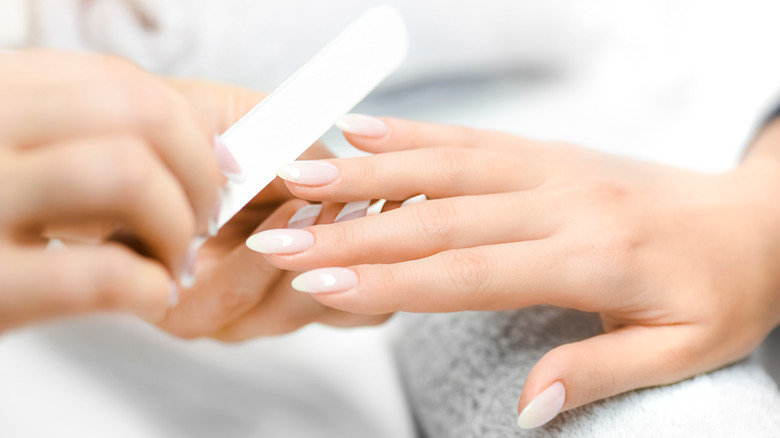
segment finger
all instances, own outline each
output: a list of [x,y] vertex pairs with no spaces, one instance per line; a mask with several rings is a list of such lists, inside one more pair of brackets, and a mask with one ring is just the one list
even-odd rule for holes
[[145,243],[151,254],[163,261],[175,273],[181,269],[195,226],[191,210],[181,187],[159,159],[144,142],[132,137],[104,137],[61,142],[58,147],[46,148],[18,154],[15,160],[4,160],[3,175],[14,184],[0,186],[0,215],[6,223],[21,225],[74,222],[110,218],[123,223]]
[[[324,268],[306,272],[294,280],[293,287],[300,291],[312,293],[318,301],[330,307],[361,314],[385,314],[397,311],[418,312],[448,312],[468,310],[505,310],[540,304],[549,304],[577,308],[584,290],[591,290],[593,283],[588,275],[584,276],[578,263],[570,263],[565,256],[564,245],[554,238],[542,240],[459,249],[446,251],[421,259],[392,264],[360,265],[343,268]],[[597,293],[587,299],[596,306],[604,301]]]
[[[10,89],[4,96],[4,101],[0,108],[0,120],[3,120],[4,141],[24,147],[51,143],[79,136],[137,133],[146,139],[181,183],[195,212],[199,231],[206,232],[219,185],[224,181],[214,152],[213,133],[202,118],[183,99],[152,76],[126,61],[113,57],[84,55],[82,68],[85,73],[81,77],[60,81],[37,83],[35,89]],[[29,55],[30,63],[55,72],[64,62],[58,58],[53,60],[45,53]],[[40,99],[30,98],[38,94]]]
[[387,153],[373,156],[319,161],[298,161],[284,165],[277,172],[293,194],[304,199],[340,201],[345,202],[363,199],[382,198],[393,200],[403,200],[421,193],[433,198],[494,193],[534,188],[543,183],[553,170],[544,163],[533,161],[521,155],[497,151],[444,147]]
[[696,357],[697,348],[691,346],[693,326],[687,325],[653,327],[631,326],[581,341],[557,347],[546,354],[533,368],[526,379],[518,406],[518,425],[523,428],[534,428],[543,425],[563,411],[634,389],[672,383],[694,374],[697,370],[685,371],[682,364],[688,364],[689,360]]
[[133,313],[149,321],[160,321],[167,310],[169,298],[175,287],[169,274],[163,266],[152,260],[146,259],[119,245],[108,244],[101,246],[72,246],[66,251],[49,251],[29,248],[0,254],[0,276],[3,280],[3,292],[0,296],[0,331],[27,323],[56,316],[63,316],[98,311],[112,311]]
[[[269,290],[283,273],[271,265],[259,254],[249,249],[242,243],[225,256],[221,258],[212,266],[198,272],[196,286],[184,292],[178,305],[172,309],[162,327],[178,336],[187,338],[207,335],[215,332],[221,327],[248,311],[264,299]],[[284,204],[264,221],[255,231],[259,232],[274,227],[283,227],[297,210],[308,204],[300,200],[293,200]],[[210,248],[204,247],[202,251],[207,252]]]
[[[248,241],[248,246],[256,251],[269,254],[268,260],[273,264],[284,269],[297,271],[328,266],[345,266],[370,263],[391,263],[422,258],[447,250],[504,243],[542,239],[550,236],[565,223],[567,211],[553,196],[541,195],[535,191],[476,196],[470,196],[433,200],[356,220],[311,227],[304,230],[277,229],[254,235]],[[493,219],[489,227],[485,225],[485,217]]]
[[231,322],[217,332],[215,338],[227,342],[238,342],[262,336],[275,336],[292,332],[315,321],[327,312],[327,308],[315,300],[310,295],[301,293],[293,289],[290,284],[296,274],[291,272],[285,272],[273,286],[264,300],[248,312],[236,320]]
[[394,118],[378,118],[362,115],[350,114],[341,119],[337,125],[344,133],[346,139],[353,145],[362,150],[375,153],[435,147],[476,148],[480,149],[507,150],[526,153],[536,152],[539,143],[531,140],[520,139],[504,133],[482,130],[461,126],[456,126],[414,121]]

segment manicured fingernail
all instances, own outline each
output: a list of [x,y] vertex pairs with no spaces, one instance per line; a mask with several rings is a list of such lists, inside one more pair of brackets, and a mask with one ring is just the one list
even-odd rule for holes
[[379,119],[366,115],[353,113],[345,115],[334,124],[343,131],[360,136],[374,138],[379,138],[385,136],[388,131],[388,127],[386,123]]
[[367,216],[377,215],[381,213],[383,208],[387,201],[386,199],[379,199],[379,200],[369,206],[367,210],[366,215]]
[[198,251],[207,238],[204,237],[195,237],[191,243],[186,256],[183,268],[180,275],[179,282],[180,286],[185,289],[191,289],[195,284],[195,274],[197,257]]
[[425,194],[421,194],[416,196],[415,196],[404,201],[401,205],[401,207],[403,207],[419,203],[424,202],[428,200],[427,196]]
[[298,161],[286,164],[277,169],[277,175],[281,178],[292,183],[310,186],[320,186],[329,184],[335,181],[339,178],[339,171],[337,167],[325,161]]
[[529,429],[538,427],[544,425],[558,415],[563,407],[566,399],[566,391],[564,385],[559,381],[554,383],[534,398],[522,411],[519,415],[517,420],[518,426],[524,429]]
[[223,198],[223,193],[222,189],[218,189],[216,198],[212,212],[208,225],[208,232],[210,237],[216,236],[219,230],[219,222],[218,224]]
[[293,254],[301,252],[309,248],[313,245],[314,239],[313,235],[309,232],[305,230],[295,229],[276,229],[272,230],[266,230],[249,237],[246,242],[247,247],[254,251],[266,254]]
[[323,208],[322,204],[312,204],[303,207],[296,212],[288,221],[288,228],[297,229],[305,228],[315,224]]
[[365,201],[355,201],[347,203],[338,214],[334,220],[334,224],[335,223],[346,221],[359,218],[366,216],[367,210],[370,204],[370,199]]
[[55,238],[51,238],[48,242],[46,247],[46,251],[52,251],[50,252],[59,251],[63,251],[68,249],[66,245],[62,240]]
[[179,298],[179,291],[178,287],[176,283],[172,281],[169,286],[169,292],[168,307],[170,308],[174,307],[178,304]]
[[214,147],[216,156],[222,173],[231,181],[235,183],[243,183],[246,179],[243,170],[220,136],[215,134],[214,139]]
[[295,278],[292,282],[292,287],[300,292],[316,294],[317,293],[326,293],[343,292],[354,288],[357,284],[358,278],[354,271],[344,268],[324,268],[303,273]]

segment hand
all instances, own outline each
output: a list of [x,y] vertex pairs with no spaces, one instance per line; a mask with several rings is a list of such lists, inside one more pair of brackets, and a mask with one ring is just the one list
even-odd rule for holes
[[[170,293],[184,268],[188,246],[194,235],[207,232],[219,186],[225,183],[213,147],[213,131],[183,98],[163,82],[126,61],[110,56],[47,51],[20,51],[0,54],[0,249],[0,331],[46,317],[98,310],[130,311],[152,321],[164,317]],[[69,252],[44,250],[47,237],[86,237],[105,244],[71,246]],[[132,241],[137,252],[115,240]]]
[[[266,229],[286,227],[293,214],[309,204],[293,198],[281,180],[276,179],[201,248],[198,254],[195,287],[181,291],[180,301],[158,324],[168,332],[184,338],[211,337],[224,341],[235,342],[265,336],[288,333],[314,322],[340,327],[375,325],[386,321],[389,315],[358,315],[324,306],[309,295],[293,290],[290,284],[296,273],[282,271],[267,263],[263,257],[247,248],[245,241],[250,235]],[[264,98],[265,94],[241,88],[187,79],[169,79],[167,83],[184,96],[206,119],[214,131],[223,132]],[[324,223],[332,222],[342,205],[329,203],[309,220]],[[302,156],[307,159],[333,157],[321,143],[317,143]]]
[[[351,116],[347,140],[376,156],[292,164],[299,172],[284,173],[291,193],[304,199],[337,202],[377,198],[400,200],[425,192],[433,200],[348,222],[314,226],[301,231],[270,230],[252,239],[266,243],[267,260],[278,268],[309,271],[294,280],[293,285],[329,307],[365,314],[515,309],[542,303],[600,313],[605,334],[550,350],[536,365],[526,379],[518,406],[520,426],[529,428],[544,424],[559,412],[632,389],[671,383],[740,359],[753,350],[780,320],[780,204],[775,193],[780,185],[780,164],[777,159],[752,159],[729,173],[709,175],[606,155],[567,145],[532,141],[500,133],[406,121]],[[780,132],[773,139],[780,146]]]

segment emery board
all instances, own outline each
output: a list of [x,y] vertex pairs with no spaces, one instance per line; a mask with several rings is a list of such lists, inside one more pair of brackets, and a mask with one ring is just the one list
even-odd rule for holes
[[349,112],[401,64],[406,56],[408,48],[407,32],[400,12],[389,6],[381,6],[372,9],[361,16],[260,103],[223,134],[222,139],[242,168],[244,180],[240,182],[229,181],[225,189],[217,226],[222,227],[276,177],[275,172],[281,165],[293,161],[329,130],[338,119]]

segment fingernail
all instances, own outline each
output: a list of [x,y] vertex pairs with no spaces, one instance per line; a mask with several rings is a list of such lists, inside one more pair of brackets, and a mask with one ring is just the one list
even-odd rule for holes
[[243,183],[246,179],[243,170],[220,136],[215,134],[214,139],[214,147],[216,156],[222,173],[231,181],[235,183]]
[[426,195],[425,194],[422,194],[415,196],[404,201],[401,205],[401,207],[403,207],[427,201],[428,199]]
[[195,237],[192,241],[188,250],[180,276],[179,281],[180,286],[185,289],[191,289],[195,284],[195,275],[197,256],[199,248],[205,242],[206,238],[202,237]]
[[209,218],[208,229],[209,236],[213,237],[217,235],[219,230],[219,222],[218,224],[223,198],[223,192],[221,188],[217,192],[216,198],[210,219]]
[[265,254],[293,254],[298,253],[310,248],[313,244],[314,240],[313,234],[305,230],[295,229],[276,229],[263,231],[254,235],[247,239],[246,244],[251,250]]
[[326,293],[341,292],[349,290],[356,286],[358,278],[354,271],[344,268],[323,268],[304,273],[296,277],[292,282],[292,287],[300,292],[316,294],[317,293]]
[[346,221],[359,218],[366,216],[367,210],[370,203],[370,199],[365,201],[355,201],[347,203],[341,210],[338,214],[334,220],[334,224],[335,223]]
[[169,286],[169,292],[168,307],[170,308],[174,307],[178,304],[179,298],[179,290],[177,285],[173,280]]
[[296,212],[288,221],[288,228],[297,229],[301,229],[315,224],[323,208],[322,204],[312,204],[303,207]]
[[332,183],[339,178],[339,171],[337,167],[325,161],[298,161],[282,165],[276,172],[279,177],[287,181],[298,184],[310,186],[320,186]]
[[383,208],[387,201],[386,199],[379,199],[379,200],[369,206],[366,212],[366,216],[368,216],[377,215],[381,213]]
[[379,138],[385,136],[389,129],[386,123],[377,118],[361,114],[352,113],[344,116],[335,123],[336,126],[343,131],[360,136],[374,138]]
[[524,429],[529,429],[538,427],[544,425],[558,415],[563,407],[566,399],[566,391],[564,385],[559,381],[552,384],[529,403],[522,411],[519,415],[517,422],[518,426]]
[[63,251],[68,249],[66,245],[62,240],[55,238],[50,238],[46,246],[46,251],[54,252],[57,251]]

